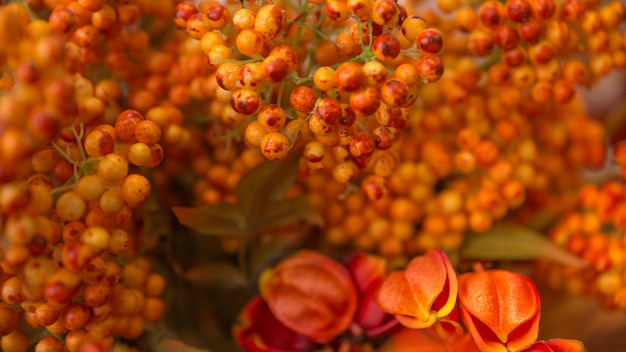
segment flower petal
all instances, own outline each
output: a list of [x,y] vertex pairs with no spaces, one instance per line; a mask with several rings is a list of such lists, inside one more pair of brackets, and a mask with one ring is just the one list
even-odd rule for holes
[[455,273],[445,253],[437,249],[431,249],[423,255],[412,259],[405,270],[393,272],[384,280],[374,299],[381,307],[385,311],[396,315],[397,319],[405,326],[415,328],[423,328],[433,325],[437,318],[446,316],[455,308],[458,286]]
[[430,313],[426,304],[415,299],[414,295],[406,276],[403,271],[396,271],[389,274],[377,292],[374,297],[375,302],[385,311],[392,314],[409,316],[421,321],[428,321]]
[[[538,293],[532,281],[520,274],[502,270],[489,270],[480,272],[467,273],[459,276],[459,299],[463,310],[490,328],[502,343],[507,343],[512,332],[519,327],[532,320],[539,319],[540,306]],[[537,334],[536,328],[530,336],[523,335],[525,340],[529,340],[526,345],[535,341]]]
[[260,276],[259,285],[261,294],[275,317],[288,327],[318,342],[328,342],[349,327],[352,322],[357,308],[358,298],[352,279],[345,267],[333,259],[313,251],[303,250],[290,257],[283,260],[273,269],[268,269]]

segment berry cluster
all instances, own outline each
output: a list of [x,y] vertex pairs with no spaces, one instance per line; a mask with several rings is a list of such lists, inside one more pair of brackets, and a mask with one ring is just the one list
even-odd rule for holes
[[155,122],[145,119],[137,111],[127,110],[120,114],[114,126],[101,125],[84,128],[81,121],[78,132],[71,126],[72,135],[61,132],[48,146],[37,148],[31,158],[33,174],[28,180],[5,183],[0,188],[0,204],[3,220],[2,229],[3,237],[1,261],[3,310],[7,324],[0,340],[4,350],[23,351],[28,347],[28,337],[16,327],[21,316],[30,327],[65,337],[63,342],[51,336],[38,342],[37,349],[50,345],[76,352],[85,344],[96,344],[105,350],[111,349],[116,335],[131,339],[143,335],[145,323],[158,320],[164,310],[160,297],[165,285],[163,276],[152,272],[151,260],[138,254],[145,244],[144,233],[132,212],[146,201],[151,192],[151,184],[144,175],[129,172],[129,166],[138,165],[149,167],[157,166],[164,154],[158,143],[162,131]]
[[[355,1],[306,2],[300,5],[287,2],[266,4],[249,3],[237,6],[210,5],[204,8],[185,2],[176,6],[175,19],[178,27],[197,40],[215,74],[217,103],[222,109],[221,120],[231,127],[241,130],[246,144],[259,149],[267,159],[282,159],[292,147],[296,138],[301,134],[306,144],[303,156],[306,171],[329,171],[338,182],[347,183],[355,180],[367,166],[375,151],[387,149],[393,145],[399,131],[409,126],[410,113],[418,97],[418,89],[425,83],[437,81],[443,75],[443,65],[437,54],[443,46],[442,34],[428,27],[421,17],[408,15],[404,7],[391,0]],[[371,193],[373,199],[383,195]]]
[[[448,45],[442,52],[442,59],[447,68],[442,79],[421,89],[417,107],[412,107],[410,126],[401,134],[393,147],[373,155],[368,166],[370,175],[361,180],[362,193],[352,193],[352,188],[328,187],[329,180],[312,180],[307,183],[312,201],[324,215],[329,227],[326,233],[329,243],[335,246],[351,245],[361,249],[374,250],[388,257],[401,257],[420,253],[429,248],[442,247],[454,250],[461,246],[467,232],[482,233],[514,211],[522,217],[529,215],[551,199],[565,193],[581,182],[579,173],[566,171],[602,167],[605,156],[605,133],[602,124],[590,117],[574,87],[577,82],[566,80],[569,92],[567,99],[549,100],[534,100],[532,90],[516,85],[512,67],[506,62],[500,48],[483,64],[467,55],[472,54],[471,37],[477,29],[473,27],[468,36],[457,28],[458,14],[473,9],[464,7],[451,19],[439,18],[429,10],[418,14],[445,35]],[[363,198],[373,194],[387,195],[377,202],[362,202]],[[543,66],[528,63],[527,68],[540,72]],[[545,82],[538,72],[533,81]],[[559,54],[555,53],[552,59],[560,65]],[[334,179],[345,173],[343,169],[336,172]],[[503,24],[513,21],[502,18]],[[324,196],[315,196],[320,191]]]
[[[620,26],[626,17],[626,8],[622,2],[615,1],[599,6],[597,2],[586,2],[578,0],[569,0],[559,3],[552,0],[511,0],[504,2],[490,1],[482,2],[478,8],[459,8],[454,12],[453,29],[466,34],[467,48],[470,54],[479,57],[490,57],[495,63],[488,70],[490,83],[497,86],[513,86],[534,101],[542,103],[553,101],[562,103],[571,100],[575,92],[574,84],[590,86],[615,68],[620,69],[626,67],[626,48]],[[452,11],[452,0],[444,9]]]
[[[620,177],[606,182],[600,185],[584,185],[578,193],[576,205],[559,220],[549,231],[550,239],[556,244],[588,263],[587,267],[575,268],[541,262],[538,268],[539,274],[553,289],[562,290],[572,293],[596,296],[605,307],[626,310],[626,238],[624,234],[626,227],[626,189],[623,184],[624,176],[623,171]],[[613,161],[623,170],[626,160],[626,142],[620,141],[615,145]]]

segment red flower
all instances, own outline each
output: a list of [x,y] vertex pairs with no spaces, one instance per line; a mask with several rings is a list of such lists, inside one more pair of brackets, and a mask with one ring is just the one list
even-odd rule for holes
[[238,344],[246,351],[253,352],[290,352],[314,350],[316,344],[312,341],[304,336],[288,328],[282,323],[274,317],[266,303],[261,297],[257,296],[250,300],[241,312],[239,316],[237,324],[233,327],[233,335]]
[[386,260],[380,257],[359,253],[351,257],[346,264],[356,286],[359,297],[359,305],[354,320],[366,337],[375,338],[387,334],[399,325],[399,321],[393,316],[383,311],[374,301],[373,296],[384,279],[386,272]]
[[433,325],[439,319],[447,316],[455,308],[458,287],[456,274],[450,262],[445,253],[437,249],[431,249],[423,255],[412,259],[405,270],[392,272],[384,281],[373,299],[385,311],[395,315],[398,320],[404,325],[411,328],[425,328]]
[[488,270],[464,274],[459,277],[459,297],[462,319],[481,351],[486,352],[502,352],[519,350],[535,342],[538,334],[538,326],[540,314],[540,300],[535,285],[527,278],[520,274],[502,270]]
[[291,329],[317,342],[324,343],[332,340],[349,327],[353,320],[357,307],[358,299],[356,289],[346,268],[333,259],[309,250],[302,250],[295,255],[283,260],[274,269],[266,269],[262,274],[259,280],[261,294],[274,316],[285,325]]

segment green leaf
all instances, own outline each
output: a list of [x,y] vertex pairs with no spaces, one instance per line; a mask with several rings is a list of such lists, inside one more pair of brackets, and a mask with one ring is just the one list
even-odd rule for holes
[[307,196],[302,195],[297,197],[287,199],[268,203],[262,207],[261,214],[258,221],[260,225],[281,226],[290,224],[300,220],[307,220],[312,219],[315,214]]
[[266,161],[253,168],[243,175],[237,185],[235,192],[238,204],[241,210],[248,222],[248,229],[255,227],[257,223],[258,213],[262,205],[270,201],[275,201],[282,200],[296,178],[301,151],[301,143],[297,143],[291,150],[286,157],[280,160],[272,161]]
[[231,264],[226,262],[215,262],[217,263],[206,264],[186,270],[181,275],[185,280],[197,286],[210,288],[214,287],[219,288],[231,288],[244,287],[249,284],[246,277],[238,268]]
[[291,254],[295,251],[294,247],[287,244],[279,238],[273,238],[268,241],[257,246],[253,250],[250,257],[251,267],[255,269],[251,276],[253,278],[257,278],[260,273],[266,268],[276,264],[281,259]]
[[584,260],[572,255],[563,249],[550,242],[546,237],[528,228],[506,223],[495,224],[488,232],[481,234],[472,234],[467,236],[466,241],[460,251],[460,256],[465,259],[490,260],[530,260],[539,258],[543,258],[571,266],[584,267],[588,264]]
[[197,207],[174,207],[173,211],[180,223],[200,233],[208,235],[227,235],[243,234],[243,228],[245,220],[239,208],[235,205],[224,202],[220,202],[212,205]]

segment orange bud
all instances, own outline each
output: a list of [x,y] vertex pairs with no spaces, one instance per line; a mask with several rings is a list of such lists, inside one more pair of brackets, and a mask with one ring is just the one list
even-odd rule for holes
[[586,352],[587,350],[584,346],[582,342],[577,340],[561,339],[552,339],[545,341],[540,341],[536,342],[520,351],[521,352]]
[[411,328],[425,328],[433,325],[440,318],[446,317],[455,308],[458,286],[456,274],[450,262],[445,253],[437,249],[431,249],[423,255],[412,259],[405,270],[392,272],[383,282],[373,300],[385,311],[395,315],[398,320],[404,325]]
[[516,351],[536,341],[538,334],[538,326],[540,314],[540,300],[535,285],[526,277],[520,274],[502,270],[489,270],[463,274],[459,276],[459,298],[462,320],[482,352],[497,352]]
[[349,273],[344,266],[328,257],[312,251],[302,250],[295,255],[284,260],[274,268],[265,270],[259,280],[259,284],[261,295],[276,318],[291,329],[317,342],[329,342],[349,327],[353,320],[357,307],[358,299],[356,290]]

